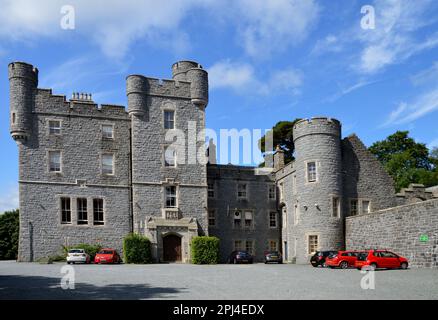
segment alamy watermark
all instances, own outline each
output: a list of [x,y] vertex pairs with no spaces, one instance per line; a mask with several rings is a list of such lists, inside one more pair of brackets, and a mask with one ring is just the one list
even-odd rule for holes
[[71,5],[65,5],[61,7],[60,12],[62,16],[60,21],[60,25],[63,30],[74,30],[75,28],[75,17],[76,19],[75,12],[75,7]]
[[61,279],[61,283],[60,284],[62,289],[67,290],[71,290],[75,289],[75,271],[73,266],[67,265],[65,265],[61,267],[60,273],[63,275]]

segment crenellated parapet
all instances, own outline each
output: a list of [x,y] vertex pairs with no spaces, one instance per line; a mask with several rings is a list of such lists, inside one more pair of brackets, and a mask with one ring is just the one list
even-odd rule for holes
[[333,118],[323,117],[314,117],[310,119],[305,119],[298,121],[295,125],[293,129],[293,133],[294,141],[304,136],[317,134],[322,135],[320,134],[331,135],[341,137],[341,124],[339,120]]

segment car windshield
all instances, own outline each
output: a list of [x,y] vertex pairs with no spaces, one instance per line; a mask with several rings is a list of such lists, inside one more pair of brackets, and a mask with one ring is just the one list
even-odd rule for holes
[[113,251],[109,250],[103,250],[98,253],[100,254],[113,254]]
[[73,249],[69,250],[69,253],[81,253],[85,252],[81,249]]

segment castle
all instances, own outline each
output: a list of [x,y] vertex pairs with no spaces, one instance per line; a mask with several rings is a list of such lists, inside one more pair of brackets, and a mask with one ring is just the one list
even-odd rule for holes
[[[130,231],[145,235],[152,241],[152,253],[156,262],[169,261],[191,262],[190,241],[196,235],[212,235],[221,238],[220,255],[224,263],[232,250],[249,250],[260,262],[266,250],[280,250],[286,262],[307,263],[312,252],[323,249],[366,248],[383,245],[408,256],[414,265],[438,267],[436,255],[438,216],[438,193],[417,186],[396,195],[391,178],[355,134],[343,139],[340,121],[331,118],[317,117],[297,122],[294,127],[295,161],[285,165],[282,150],[275,151],[273,173],[260,176],[253,167],[195,163],[179,164],[177,151],[168,152],[169,143],[165,139],[166,131],[178,129],[190,136],[193,124],[199,132],[205,128],[205,114],[208,101],[208,74],[197,62],[181,61],[172,65],[173,80],[162,80],[132,74],[126,78],[127,107],[114,105],[97,105],[89,94],[74,94],[68,101],[64,95],[54,95],[51,90],[38,88],[38,70],[30,64],[19,62],[9,63],[10,97],[10,131],[19,148],[19,178],[20,212],[19,261],[31,261],[58,253],[62,245],[70,246],[81,243],[98,243],[122,251],[122,240]],[[429,234],[430,242],[423,245],[416,240],[416,231]],[[204,141],[195,141],[196,150],[204,145]],[[405,235],[410,237],[410,243],[399,239]],[[419,228],[412,233],[412,223]],[[404,226],[407,233],[398,234]]]

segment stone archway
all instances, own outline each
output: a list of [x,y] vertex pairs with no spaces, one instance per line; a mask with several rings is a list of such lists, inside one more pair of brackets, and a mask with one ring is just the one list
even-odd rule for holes
[[170,234],[163,237],[163,260],[166,262],[180,262],[182,259],[182,252],[181,239],[182,238],[177,235],[173,234]]

